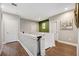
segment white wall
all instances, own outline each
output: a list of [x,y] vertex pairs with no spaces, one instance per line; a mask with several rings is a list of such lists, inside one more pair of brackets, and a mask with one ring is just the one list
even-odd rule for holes
[[29,33],[38,32],[39,28],[38,26],[38,22],[30,21],[26,19],[21,19],[20,22],[20,31],[22,32]]
[[78,41],[77,50],[77,54],[79,57],[79,27],[78,29]]
[[2,40],[1,39],[1,24],[2,20],[1,17],[2,19],[1,15],[2,11],[1,13],[1,3],[0,6],[0,44]]
[[0,53],[1,55],[2,47],[2,38],[1,27],[2,18],[1,15],[2,15],[1,8],[1,3],[0,6]]
[[[54,16],[49,18],[49,19],[53,24],[53,22],[57,22],[57,27],[58,39],[59,40],[67,42],[76,44],[78,40],[77,39],[77,29],[74,23],[75,18],[74,17],[74,11],[72,11],[74,10],[70,11],[57,15]],[[65,21],[66,20],[73,20],[73,29],[71,30],[60,30],[60,21]],[[52,27],[51,26],[51,28],[52,28]],[[52,32],[52,31],[51,30],[51,32]]]

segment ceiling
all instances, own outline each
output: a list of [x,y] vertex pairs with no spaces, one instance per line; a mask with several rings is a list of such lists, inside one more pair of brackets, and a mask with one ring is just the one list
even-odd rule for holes
[[72,3],[15,3],[18,5],[16,6],[11,5],[11,3],[3,3],[2,6],[2,10],[6,12],[18,15],[22,18],[23,18],[35,21],[39,21],[47,19],[48,17],[56,15],[56,14],[64,12],[69,10],[74,9],[74,4]]

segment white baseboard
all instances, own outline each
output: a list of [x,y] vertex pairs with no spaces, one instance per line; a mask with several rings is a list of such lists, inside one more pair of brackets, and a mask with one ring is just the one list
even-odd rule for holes
[[66,44],[74,46],[78,47],[77,46],[77,44],[72,43],[59,40],[56,40],[56,41]]
[[9,43],[12,42],[17,41],[19,40],[15,40],[11,41],[5,41],[1,43],[3,44]]
[[33,56],[33,54],[22,44],[20,40],[18,40],[19,42],[29,55],[29,56]]

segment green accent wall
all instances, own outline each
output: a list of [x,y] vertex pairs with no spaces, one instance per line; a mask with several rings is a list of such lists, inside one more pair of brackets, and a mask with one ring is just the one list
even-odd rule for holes
[[[48,20],[40,21],[39,24],[39,32],[49,32],[49,20],[47,19]],[[45,24],[45,29],[43,29],[42,24]]]

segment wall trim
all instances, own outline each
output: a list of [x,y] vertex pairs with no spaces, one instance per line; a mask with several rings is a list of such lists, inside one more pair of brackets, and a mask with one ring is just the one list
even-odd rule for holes
[[18,41],[19,40],[15,40],[11,41],[6,41],[2,42],[2,44],[6,44],[10,42]]
[[19,40],[18,39],[19,42],[29,55],[29,56],[33,56],[33,54],[29,51],[30,50],[26,48],[23,43]]
[[77,46],[77,44],[73,43],[67,42],[60,40],[56,40],[56,41],[66,44],[74,46],[78,47]]

